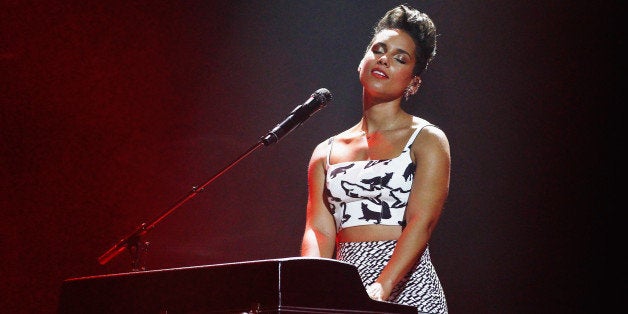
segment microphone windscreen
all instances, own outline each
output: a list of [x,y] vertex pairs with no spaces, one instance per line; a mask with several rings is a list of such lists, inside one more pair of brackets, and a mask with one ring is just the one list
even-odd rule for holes
[[333,99],[333,97],[331,93],[328,89],[324,88],[320,88],[312,94],[312,98],[316,99],[317,102],[322,104],[324,106]]

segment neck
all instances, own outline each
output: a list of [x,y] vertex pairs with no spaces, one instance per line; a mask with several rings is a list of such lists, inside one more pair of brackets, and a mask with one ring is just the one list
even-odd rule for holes
[[371,106],[363,111],[362,119],[357,126],[359,130],[369,134],[377,132],[397,129],[408,126],[411,121],[412,117],[401,108],[398,103],[391,102],[393,103],[382,103],[377,105]]

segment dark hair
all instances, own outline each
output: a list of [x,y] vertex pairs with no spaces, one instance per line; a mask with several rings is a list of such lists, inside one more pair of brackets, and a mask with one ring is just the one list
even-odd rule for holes
[[416,64],[413,71],[415,75],[420,75],[427,67],[429,63],[436,55],[436,29],[435,25],[428,15],[418,10],[406,5],[399,5],[386,13],[378,22],[374,28],[373,36],[385,29],[399,29],[408,33],[412,38],[415,44],[416,50]]

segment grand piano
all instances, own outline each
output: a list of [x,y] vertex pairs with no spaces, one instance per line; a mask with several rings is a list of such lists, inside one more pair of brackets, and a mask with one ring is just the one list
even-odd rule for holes
[[367,295],[359,277],[357,269],[353,265],[332,259],[296,257],[187,267],[113,274],[66,279],[62,284],[58,307],[58,314],[95,313],[171,314],[230,313],[383,313],[418,313],[415,307],[371,300]]

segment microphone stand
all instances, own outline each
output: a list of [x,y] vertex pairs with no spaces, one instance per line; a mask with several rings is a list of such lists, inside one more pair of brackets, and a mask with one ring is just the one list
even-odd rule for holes
[[200,193],[211,183],[257,149],[263,145],[267,146],[273,143],[267,137],[262,139],[217,173],[202,184],[198,186],[193,186],[191,190],[187,194],[177,201],[174,205],[163,212],[150,223],[143,222],[132,232],[120,240],[102,255],[98,258],[98,262],[103,266],[126,249],[130,252],[132,271],[141,271],[145,269],[142,258],[143,254],[147,252],[148,242],[142,241],[142,237],[154,229],[156,225],[185,203]]
[[325,88],[321,88],[312,94],[308,100],[303,104],[298,106],[281,122],[277,125],[257,142],[235,160],[209,179],[199,186],[194,186],[190,192],[156,218],[150,223],[142,223],[132,232],[120,240],[106,252],[97,259],[102,266],[126,249],[130,250],[133,271],[146,270],[142,263],[142,256],[147,250],[148,242],[143,242],[142,237],[155,228],[156,224],[160,222],[182,205],[205,189],[205,187],[261,146],[268,146],[277,142],[283,137],[302,124],[308,118],[319,110],[332,100],[332,94]]

